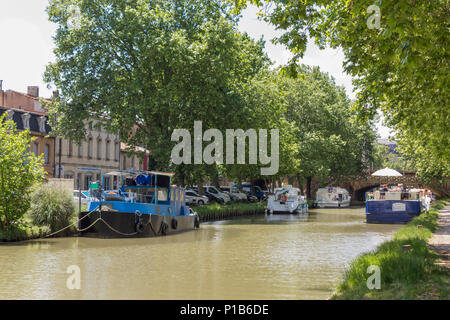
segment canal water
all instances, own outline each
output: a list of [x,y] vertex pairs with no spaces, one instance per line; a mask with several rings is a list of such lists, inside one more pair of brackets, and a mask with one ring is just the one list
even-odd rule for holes
[[[326,299],[342,278],[345,269],[352,260],[362,253],[372,250],[383,241],[389,239],[399,227],[394,225],[367,225],[365,220],[363,207],[346,209],[323,209],[311,210],[307,216],[289,215],[256,216],[202,224],[198,230],[165,237],[137,239],[113,239],[63,238],[37,240],[21,243],[0,245],[0,299]],[[80,289],[68,289],[66,282],[71,275],[66,272],[69,266],[78,266],[80,271]]]

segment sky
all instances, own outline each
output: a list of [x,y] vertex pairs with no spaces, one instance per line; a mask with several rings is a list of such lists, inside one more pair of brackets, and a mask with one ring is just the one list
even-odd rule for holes
[[[54,46],[52,38],[56,30],[56,25],[50,22],[45,11],[48,0],[0,0],[0,80],[3,80],[3,90],[9,89],[23,92],[27,92],[27,86],[40,86],[40,97],[50,97],[52,93],[52,88],[48,89],[42,78],[47,64],[54,60],[53,50]],[[275,45],[270,41],[281,34],[274,26],[262,21],[258,20],[256,7],[251,6],[244,11],[238,27],[240,31],[247,32],[252,38],[259,39],[262,35],[266,43],[266,52],[276,66],[285,64],[292,55],[283,45]],[[355,98],[351,77],[344,72],[342,66],[344,56],[341,50],[326,49],[321,50],[313,44],[309,44],[301,62],[305,64],[319,66],[322,71],[327,72],[335,78],[337,84],[343,86],[351,99]],[[390,134],[389,129],[378,124],[378,132],[383,139]]]

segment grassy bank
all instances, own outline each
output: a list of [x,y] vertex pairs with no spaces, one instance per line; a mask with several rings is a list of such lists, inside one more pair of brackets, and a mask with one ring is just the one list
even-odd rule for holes
[[[37,226],[33,224],[32,219],[28,213],[15,225],[15,226],[6,230],[2,230],[0,227],[0,242],[13,242],[29,240],[40,238],[51,234],[52,233],[49,226]],[[57,237],[72,236],[77,234],[77,230],[75,226],[72,227],[65,230],[65,231],[51,237]],[[78,215],[78,211],[73,214],[70,220],[71,223],[76,223]]]
[[40,227],[29,224],[24,218],[24,221],[13,226],[5,230],[0,229],[0,242],[11,242],[29,240],[38,238],[50,233],[50,229],[47,227]]
[[263,213],[266,207],[266,203],[232,203],[221,205],[216,203],[212,203],[204,206],[193,207],[193,210],[197,212],[199,216],[201,221],[209,221],[223,219],[235,216],[239,216],[246,215]]
[[[427,246],[427,241],[437,229],[438,210],[444,207],[447,200],[438,200],[433,205],[429,213],[420,215],[399,230],[391,241],[384,242],[373,252],[364,254],[353,261],[346,273],[343,281],[338,287],[332,298],[337,299],[449,299],[450,289],[450,271],[442,267],[436,266],[435,263],[439,256]],[[366,282],[371,273],[367,273],[367,268],[372,265],[379,266],[381,273],[381,289],[368,289]]]

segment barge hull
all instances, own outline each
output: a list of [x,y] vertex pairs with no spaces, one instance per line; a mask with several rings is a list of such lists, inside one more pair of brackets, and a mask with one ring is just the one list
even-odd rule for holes
[[[128,238],[151,237],[174,234],[186,231],[192,230],[199,226],[198,215],[174,216],[152,214],[143,214],[139,216],[133,213],[110,211],[104,211],[100,212],[96,211],[91,213],[88,217],[84,218],[89,212],[81,212],[78,219],[84,219],[79,222],[79,229],[84,231],[80,231],[80,236],[107,238]],[[88,227],[93,223],[100,218],[103,219],[96,222],[93,226]]]
[[405,224],[411,221],[415,217],[421,214],[421,201],[409,201],[387,200],[382,200],[378,201],[366,201],[366,223],[393,224]]

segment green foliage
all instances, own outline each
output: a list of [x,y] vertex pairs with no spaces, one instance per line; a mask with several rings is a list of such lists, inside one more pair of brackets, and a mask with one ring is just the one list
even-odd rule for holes
[[298,69],[302,76],[290,80],[287,87],[288,96],[287,118],[299,128],[297,144],[299,148],[298,153],[302,164],[297,172],[301,178],[316,177],[327,183],[340,183],[344,177],[351,177],[361,175],[368,167],[372,152],[375,135],[373,126],[370,122],[358,123],[355,119],[356,114],[352,111],[350,102],[343,88],[336,85],[333,78],[322,72],[317,67],[311,68],[306,66],[302,66]]
[[[299,180],[304,180],[308,177],[319,177],[326,183],[338,183],[345,177],[352,177],[362,174],[368,167],[373,155],[373,144],[375,137],[373,125],[368,121],[362,124],[354,120],[356,115],[352,110],[350,102],[342,88],[336,85],[333,78],[316,68],[301,66],[302,77],[290,78],[285,73],[278,71],[263,71],[246,86],[244,95],[249,114],[245,119],[245,125],[251,128],[272,128],[279,129],[280,135],[280,168],[278,174],[270,178],[277,178],[295,174]],[[232,167],[228,166],[227,170],[228,176],[233,178],[258,177],[258,166],[240,166]]]
[[380,144],[376,144],[374,147],[374,152],[373,161],[370,169],[376,170],[388,167],[398,171],[409,170],[413,170],[415,169],[411,162],[407,160],[400,154],[395,154],[391,152],[387,146]]
[[[359,174],[367,165],[371,152],[373,129],[368,121],[360,124],[354,121],[349,101],[342,88],[336,86],[333,79],[319,70],[302,67],[303,77],[291,79],[279,71],[269,71],[270,61],[263,52],[264,41],[255,42],[247,35],[237,31],[237,17],[222,0],[147,0],[133,1],[111,0],[75,1],[61,0],[51,2],[48,8],[49,19],[59,25],[55,39],[55,62],[48,65],[45,75],[47,81],[56,85],[60,93],[49,107],[51,115],[58,115],[55,131],[75,141],[85,137],[84,123],[94,114],[103,116],[100,122],[118,132],[124,142],[131,146],[141,146],[149,149],[158,169],[175,171],[178,183],[182,185],[200,184],[208,176],[215,184],[221,175],[238,181],[260,178],[260,165],[170,165],[170,152],[175,143],[170,140],[174,128],[186,128],[193,134],[193,121],[201,119],[204,131],[215,127],[223,132],[227,129],[278,129],[280,134],[280,168],[276,178],[289,174],[297,174],[302,177],[319,176],[337,182],[344,176]],[[79,23],[75,28],[68,24],[68,8],[74,3],[79,7],[80,15]]]
[[5,120],[6,115],[0,116],[0,229],[7,231],[9,229],[17,229],[21,223],[21,219],[30,206],[30,195],[32,188],[40,184],[45,175],[43,167],[43,156],[36,157],[33,153],[30,153],[30,145],[33,140],[30,136],[29,131],[18,132],[15,123],[11,120]]
[[[105,116],[99,125],[106,125],[119,132],[122,140],[131,146],[141,146],[150,150],[158,168],[162,170],[170,169],[170,152],[175,143],[170,140],[173,129],[184,128],[193,131],[194,120],[202,120],[204,130],[211,128],[221,129],[239,127],[234,124],[244,117],[243,112],[242,98],[239,94],[241,87],[270,62],[263,52],[263,41],[255,42],[247,35],[236,31],[236,18],[220,0],[144,0],[134,1],[112,0],[76,0],[82,19],[76,29],[68,26],[68,8],[75,2],[67,0],[51,1],[48,9],[49,19],[59,25],[55,39],[55,48],[56,61],[47,67],[46,80],[56,85],[61,95],[50,106],[51,114],[59,115],[55,128],[61,133],[75,140],[84,138],[85,132],[83,122],[88,120],[92,113]],[[199,179],[207,172],[216,170],[215,166],[203,166],[176,167],[178,175],[194,172]]]
[[51,185],[43,185],[36,190],[32,195],[31,207],[29,213],[34,224],[40,226],[50,226],[51,233],[59,230],[69,225],[74,215],[75,209],[75,204],[73,200],[73,196],[67,190]]
[[[427,293],[427,287],[431,286],[435,290],[439,291],[441,298],[446,299],[448,295],[448,280],[449,272],[439,268],[434,264],[438,255],[427,246],[427,241],[437,229],[438,209],[442,207],[440,202],[436,202],[428,214],[423,214],[414,219],[395,234],[393,240],[385,242],[373,252],[365,254],[354,260],[345,275],[344,280],[339,286],[333,298],[338,299],[390,298],[399,299],[415,299],[419,296]],[[381,273],[381,290],[368,290],[366,283],[368,275],[367,268],[372,265],[380,266]],[[405,251],[402,246],[411,245],[410,250]],[[423,226],[418,229],[418,225]]]
[[[354,79],[354,85],[358,91],[356,109],[361,118],[375,118],[378,109],[383,111],[387,125],[394,129],[402,154],[409,160],[413,161],[421,177],[427,180],[435,178],[442,179],[450,176],[450,138],[449,133],[450,111],[448,107],[449,89],[449,58],[448,53],[450,13],[450,7],[447,0],[424,1],[406,0],[402,1],[392,0],[377,1],[369,0],[352,1],[342,0],[270,0],[271,9],[261,12],[265,19],[284,32],[277,41],[285,45],[295,54],[288,68],[291,72],[298,59],[302,57],[310,38],[323,49],[328,45],[334,48],[341,47],[345,55],[344,68]],[[367,12],[368,7],[374,4],[379,6],[381,13],[380,28],[368,29],[367,22],[370,16]],[[259,6],[266,6],[266,1],[258,0],[229,0],[238,12],[250,2]]]

